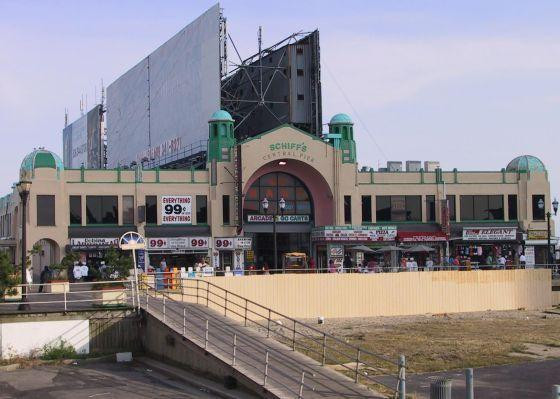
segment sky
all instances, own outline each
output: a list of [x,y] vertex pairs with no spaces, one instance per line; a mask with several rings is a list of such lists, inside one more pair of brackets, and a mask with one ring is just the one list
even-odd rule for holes
[[[552,197],[560,195],[560,2],[552,1],[361,1],[233,1],[223,0],[221,4],[228,22],[228,29],[243,57],[256,52],[258,27],[262,25],[264,45],[270,45],[296,31],[320,29],[324,124],[337,112],[347,112],[354,120],[359,164],[378,167],[390,160],[438,160],[444,170],[499,170],[517,155],[530,154],[539,157],[549,170]],[[24,156],[36,147],[43,146],[61,155],[64,110],[68,108],[71,121],[79,117],[80,98],[87,98],[90,108],[99,97],[101,82],[110,83],[211,6],[216,1],[52,1],[0,0],[0,136],[7,145],[1,156],[0,193],[9,191],[11,184],[17,180],[19,166]]]

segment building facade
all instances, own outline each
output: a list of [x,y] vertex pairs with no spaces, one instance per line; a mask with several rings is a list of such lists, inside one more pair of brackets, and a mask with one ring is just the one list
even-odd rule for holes
[[[282,254],[298,252],[313,258],[317,267],[326,268],[331,258],[338,265],[347,254],[359,260],[365,255],[351,248],[362,244],[373,249],[390,244],[405,247],[420,244],[432,248],[431,254],[418,254],[422,263],[428,255],[438,263],[446,253],[483,264],[489,254],[495,258],[503,254],[513,262],[524,251],[532,265],[546,262],[547,222],[545,217],[551,206],[548,172],[537,158],[529,156],[516,157],[507,167],[497,171],[444,171],[438,168],[433,171],[381,172],[366,168],[358,169],[352,120],[345,114],[337,114],[330,120],[329,133],[320,139],[287,124],[238,143],[233,135],[233,119],[226,111],[216,111],[209,122],[207,167],[203,170],[143,169],[65,169],[57,154],[41,149],[30,153],[21,164],[20,179],[32,181],[27,214],[27,249],[38,243],[42,249],[33,259],[35,276],[44,265],[58,262],[69,251],[79,251],[83,258],[95,263],[123,232],[134,230],[147,237],[149,247],[139,263],[157,265],[162,258],[179,267],[191,267],[198,258],[207,257],[216,269],[237,269],[252,265],[274,267],[274,242],[276,242],[278,267],[282,267]],[[0,247],[10,250],[18,264],[21,239],[21,203],[16,188],[0,200]],[[394,252],[380,260],[395,263]]]

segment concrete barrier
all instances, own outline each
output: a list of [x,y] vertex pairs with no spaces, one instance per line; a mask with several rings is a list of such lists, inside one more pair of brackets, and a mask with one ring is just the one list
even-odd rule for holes
[[[205,279],[210,282],[257,303],[294,318],[313,318],[320,316],[331,318],[389,316],[423,314],[468,312],[492,310],[531,309],[543,309],[552,307],[551,270],[501,270],[497,271],[451,271],[362,274],[284,274],[235,277],[210,277]],[[218,303],[222,299],[214,298]],[[200,303],[206,302],[201,298]]]

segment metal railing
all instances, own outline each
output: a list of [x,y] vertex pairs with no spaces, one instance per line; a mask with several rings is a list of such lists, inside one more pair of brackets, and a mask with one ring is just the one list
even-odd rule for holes
[[[21,284],[14,286],[15,295],[5,295],[4,301],[0,301],[0,312],[23,304],[31,306],[31,310],[59,311],[81,310],[95,306],[110,305],[131,305],[136,308],[137,298],[134,293],[135,289],[134,281],[126,280],[116,281],[88,282],[71,283],[67,282],[59,282],[39,284]],[[110,299],[102,294],[113,294]]]
[[[294,351],[298,350],[320,362],[322,366],[330,365],[350,376],[357,383],[361,381],[382,386],[392,392],[400,394],[405,390],[405,370],[406,366],[404,356],[397,361],[392,360],[382,355],[351,344],[341,339],[295,319],[280,313],[218,286],[205,280],[193,279],[175,279],[172,288],[164,290],[152,290],[161,279],[163,286],[171,280],[167,278],[154,277],[155,285],[140,283],[141,292],[147,296],[153,291],[153,296],[162,295],[168,298],[172,295],[180,295],[181,301],[204,305],[222,312],[224,316],[234,317],[241,321],[245,327],[256,327],[266,332],[266,336],[288,346]],[[387,376],[393,376],[395,382],[391,385],[386,382]],[[368,371],[385,377],[384,382],[378,379]]]

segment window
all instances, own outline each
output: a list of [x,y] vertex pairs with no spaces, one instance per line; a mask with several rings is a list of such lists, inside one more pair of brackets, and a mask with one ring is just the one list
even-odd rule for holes
[[351,213],[351,196],[344,196],[344,220],[345,224],[351,224],[352,222]]
[[134,223],[134,196],[124,196],[122,197],[123,217],[123,224],[128,225],[133,225]]
[[87,224],[118,224],[118,196],[86,196],[86,204]]
[[146,196],[145,198],[146,216],[146,223],[149,224],[157,224],[157,196]]
[[228,195],[223,195],[222,200],[223,198],[222,204],[223,224],[225,225],[229,225],[230,223],[230,196]]
[[376,196],[376,214],[378,222],[389,221],[421,221],[422,217],[421,196]]
[[503,195],[465,195],[460,197],[461,205],[461,220],[504,220],[504,212]]
[[297,70],[297,76],[304,76],[304,70],[299,68]]
[[454,195],[447,195],[449,211],[449,217],[450,221],[456,221],[456,196]]
[[199,224],[207,224],[208,220],[207,219],[207,197],[204,195],[197,195],[196,198],[196,223]]
[[545,204],[546,204],[544,195],[533,195],[532,198],[533,220],[545,220],[545,210],[546,208]]
[[297,100],[304,100],[304,94],[297,94]]
[[426,209],[427,221],[435,222],[436,218],[436,214],[435,197],[434,195],[429,195],[427,196],[426,197]]
[[362,223],[371,223],[372,221],[372,209],[371,196],[362,196]]
[[508,216],[509,220],[516,220],[518,219],[517,208],[517,195],[508,195]]
[[37,195],[37,226],[55,226],[55,195]]
[[81,196],[70,196],[69,198],[70,216],[70,224],[73,225],[81,225],[82,223]]

